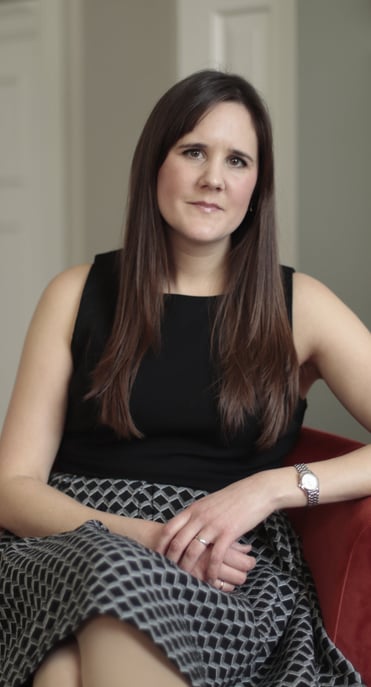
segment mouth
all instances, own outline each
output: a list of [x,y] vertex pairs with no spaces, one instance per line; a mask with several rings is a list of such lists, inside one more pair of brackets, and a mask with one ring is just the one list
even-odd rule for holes
[[204,201],[197,201],[193,202],[190,202],[189,204],[200,209],[201,210],[207,213],[210,213],[224,210],[218,204],[214,203],[208,203]]

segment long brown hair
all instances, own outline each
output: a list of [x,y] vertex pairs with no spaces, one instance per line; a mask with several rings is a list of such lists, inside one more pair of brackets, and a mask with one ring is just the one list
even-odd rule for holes
[[253,87],[240,76],[213,70],[203,70],[177,83],[165,93],[155,106],[144,127],[134,154],[130,178],[124,247],[121,257],[118,297],[113,327],[102,357],[93,374],[92,395],[101,402],[101,422],[111,426],[121,437],[141,436],[130,414],[130,394],[140,363],[149,348],[158,348],[161,344],[161,324],[163,308],[163,287],[174,278],[176,270],[163,219],[160,214],[157,199],[157,179],[159,170],[169,151],[179,139],[192,130],[206,112],[221,102],[236,102],[246,107],[253,121],[258,141],[258,177],[249,212],[233,234],[229,256],[227,290],[218,303],[214,316],[211,353],[214,357],[216,376],[215,384],[222,426],[227,434],[232,434],[243,426],[247,413],[258,415],[261,430],[258,444],[260,448],[269,447],[287,427],[298,400],[298,365],[288,318],[278,256],[274,199],[274,173],[272,135],[270,119],[263,101]]

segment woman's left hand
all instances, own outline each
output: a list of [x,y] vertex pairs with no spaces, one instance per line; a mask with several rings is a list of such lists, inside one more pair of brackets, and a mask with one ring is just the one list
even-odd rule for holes
[[157,550],[165,555],[180,566],[184,570],[191,573],[205,550],[206,545],[210,550],[207,566],[207,579],[211,582],[223,578],[221,572],[223,563],[227,561],[231,549],[241,536],[252,529],[263,520],[274,510],[272,495],[272,471],[261,473],[234,483],[195,502],[173,518],[163,528]]

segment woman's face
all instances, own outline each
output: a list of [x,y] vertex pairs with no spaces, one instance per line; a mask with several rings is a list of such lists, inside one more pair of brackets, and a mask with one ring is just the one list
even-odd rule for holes
[[173,230],[170,234],[172,242],[180,242],[195,246],[217,244],[229,245],[231,235],[240,224],[245,216],[256,184],[258,173],[258,145],[256,133],[249,113],[243,105],[233,102],[225,102],[215,106],[198,122],[194,129],[176,142],[169,152],[159,171],[157,187],[158,202],[160,211],[169,228]]

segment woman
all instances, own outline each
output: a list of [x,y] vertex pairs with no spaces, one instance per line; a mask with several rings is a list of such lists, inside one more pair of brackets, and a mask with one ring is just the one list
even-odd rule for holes
[[159,101],[146,123],[133,158],[124,251],[98,256],[92,266],[78,266],[58,276],[45,291],[31,324],[1,441],[0,468],[0,523],[8,531],[1,543],[0,586],[3,638],[1,686],[14,687],[34,679],[34,687],[114,687],[132,684],[213,686],[358,685],[363,681],[326,636],[317,608],[315,596],[296,541],[282,509],[371,495],[371,447],[366,447],[340,458],[297,468],[283,466],[284,456],[295,441],[303,419],[307,391],[321,377],[360,423],[371,430],[371,334],[323,284],[278,264],[275,230],[272,139],[268,115],[256,91],[239,76],[208,70],[193,75],[172,87]]

